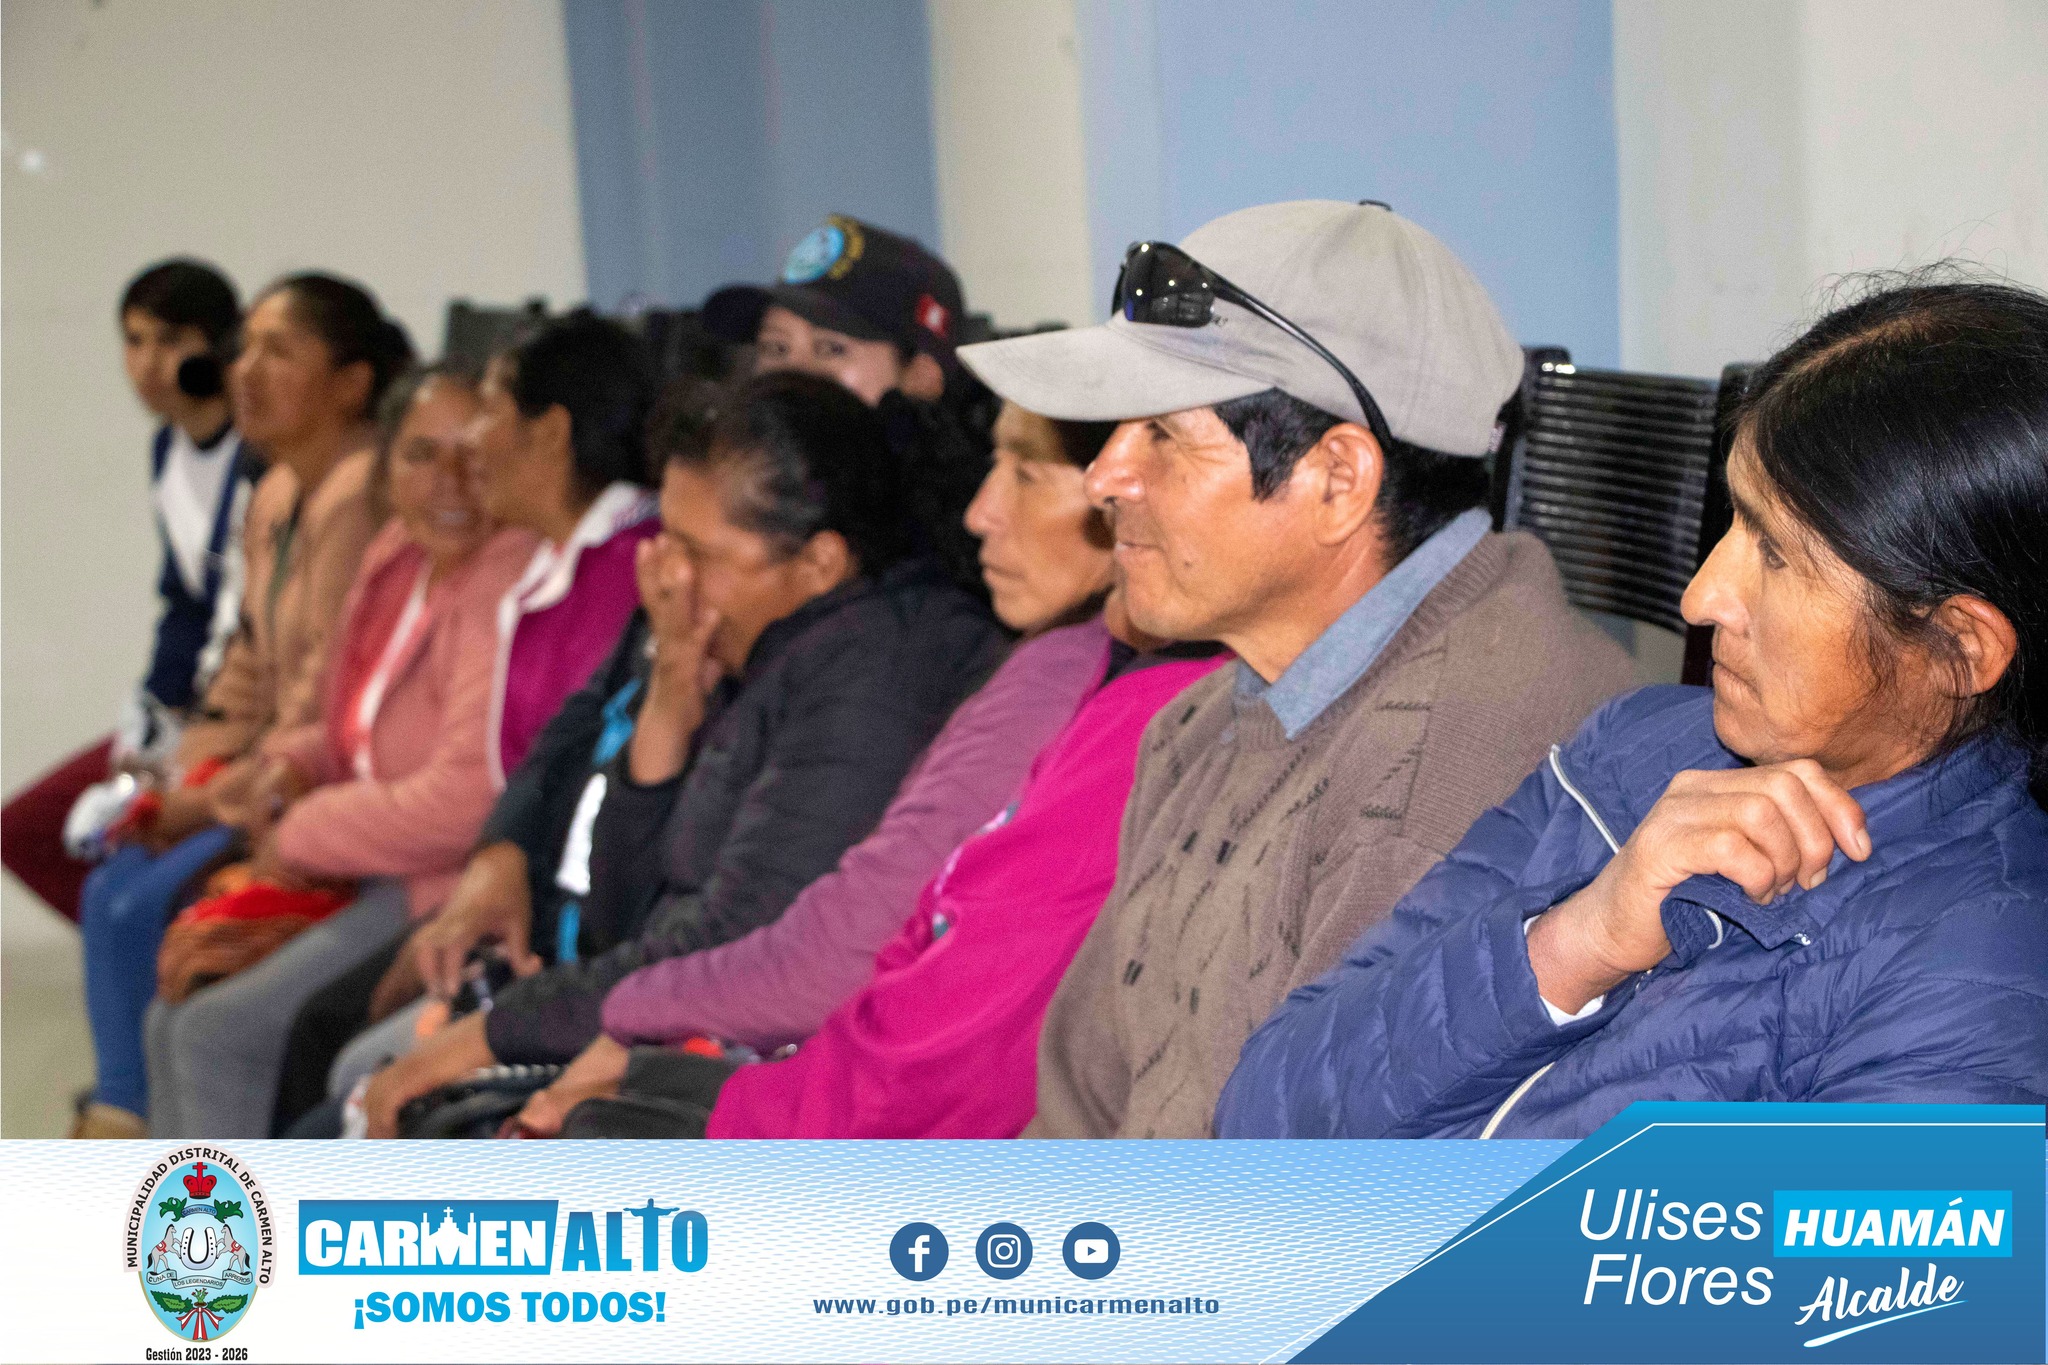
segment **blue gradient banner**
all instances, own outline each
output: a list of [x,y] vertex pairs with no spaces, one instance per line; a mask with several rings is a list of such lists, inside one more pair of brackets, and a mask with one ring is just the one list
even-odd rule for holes
[[1644,1103],[1632,1106],[1294,1357],[1304,1361],[2041,1361],[2044,1353],[2044,1110],[2040,1107]]
[[[2042,1360],[2044,1148],[2041,1109],[1640,1105],[1587,1142],[1133,1143],[4,1143],[0,1159],[17,1214],[0,1240],[0,1290],[8,1309],[0,1359],[249,1361],[996,1360]],[[214,1170],[231,1172],[249,1197],[197,1196]]]

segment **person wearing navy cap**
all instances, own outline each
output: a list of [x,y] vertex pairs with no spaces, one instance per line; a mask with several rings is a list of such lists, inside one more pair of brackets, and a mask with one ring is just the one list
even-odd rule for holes
[[732,285],[711,294],[702,311],[707,328],[730,342],[755,345],[757,370],[795,369],[830,378],[874,406],[892,389],[920,401],[939,401],[957,370],[954,348],[965,305],[958,277],[946,263],[911,238],[835,213],[799,241],[789,255],[778,282],[768,286]]
[[733,284],[711,294],[701,311],[706,327],[725,341],[754,345],[754,371],[798,370],[834,381],[876,409],[904,469],[921,546],[956,584],[986,602],[976,542],[961,521],[989,466],[996,403],[960,366],[954,353],[965,306],[959,279],[951,267],[915,240],[845,215],[832,214],[797,242],[775,284]]

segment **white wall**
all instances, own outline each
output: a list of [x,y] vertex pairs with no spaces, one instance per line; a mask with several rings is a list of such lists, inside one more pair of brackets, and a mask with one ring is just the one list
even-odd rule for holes
[[452,295],[511,302],[539,292],[565,304],[585,294],[561,13],[557,0],[351,0],[338,4],[221,0],[7,0],[4,10],[4,232],[0,417],[0,706],[5,708],[0,783],[12,790],[52,759],[104,732],[146,657],[157,552],[146,500],[146,422],[122,380],[113,312],[122,284],[141,266],[171,253],[198,254],[224,267],[246,294],[286,270],[317,266],[363,279],[408,326],[422,352],[438,349],[444,305]]
[[1824,270],[1889,269],[1956,254],[2037,287],[2048,286],[2048,6],[2037,0],[1956,0],[1932,9],[1921,0],[1810,0],[1801,7],[1801,46],[1807,69],[1801,108],[1808,190],[1804,248]]
[[1626,367],[1712,376],[1729,360],[1761,358],[1825,305],[1829,284],[1845,272],[1909,267],[1952,256],[2035,286],[2048,286],[2048,7],[2035,0],[1958,0],[1935,8],[1910,0],[1616,0],[1614,33],[1621,192],[1622,355]]
[[927,0],[942,253],[966,281],[968,307],[1012,328],[1054,319],[1076,325],[1097,321],[1107,310],[1107,297],[1096,298],[1090,284],[1089,221],[1074,0]]

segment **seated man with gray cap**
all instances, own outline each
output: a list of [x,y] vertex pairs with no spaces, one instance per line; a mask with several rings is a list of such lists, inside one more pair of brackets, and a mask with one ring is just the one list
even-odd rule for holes
[[1320,974],[1601,701],[1631,683],[1628,657],[1567,605],[1548,550],[1528,534],[1492,534],[1485,504],[1498,413],[1520,383],[1522,354],[1481,285],[1438,239],[1382,206],[1309,201],[1250,208],[1206,224],[1182,244],[1138,243],[1127,254],[1106,325],[963,347],[960,359],[1003,397],[1062,419],[1122,421],[1088,473],[1089,494],[1115,521],[1117,569],[1132,622],[1159,638],[1222,641],[1241,661],[1195,684],[1148,726],[1123,825],[1116,885],[1049,1006],[1040,1040],[1037,1115],[1026,1136],[1209,1136],[1217,1097],[1250,1033],[1293,988]]

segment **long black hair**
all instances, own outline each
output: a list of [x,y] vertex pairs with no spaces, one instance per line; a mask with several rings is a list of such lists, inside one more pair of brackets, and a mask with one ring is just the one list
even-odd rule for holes
[[729,516],[737,525],[771,539],[784,553],[795,554],[812,535],[829,530],[841,535],[863,573],[873,577],[911,553],[916,539],[900,462],[876,413],[842,386],[809,374],[781,371],[755,376],[730,389],[670,395],[665,422],[655,438],[667,463],[720,471],[731,479]]
[[491,367],[523,415],[532,419],[559,405],[569,414],[575,483],[582,496],[593,499],[614,481],[648,486],[653,481],[646,457],[645,434],[657,387],[653,364],[642,341],[624,327],[583,309],[541,326],[494,357]]
[[1963,662],[1957,642],[1937,621],[1933,610],[1958,594],[1979,597],[2006,615],[2017,635],[2018,651],[1995,687],[1957,706],[1940,749],[1982,732],[2002,737],[2026,752],[2035,800],[2048,807],[2048,296],[2007,284],[1967,278],[1944,266],[1929,272],[1860,280],[1861,298],[1829,314],[1759,369],[1736,417],[1737,432],[1751,442],[1767,476],[1798,519],[1867,583],[1870,658],[1876,678],[1885,679],[1899,643],[1916,646],[1960,674]]
[[374,296],[360,284],[325,273],[306,272],[283,277],[264,291],[259,300],[281,293],[288,298],[293,318],[325,343],[336,370],[362,361],[370,367],[372,379],[361,415],[375,417],[390,386],[414,363],[415,353],[404,327],[384,314]]

